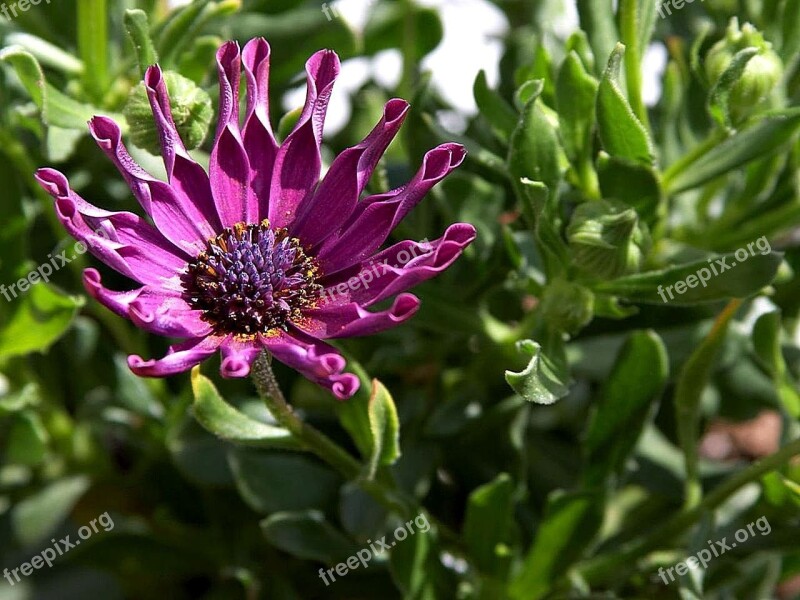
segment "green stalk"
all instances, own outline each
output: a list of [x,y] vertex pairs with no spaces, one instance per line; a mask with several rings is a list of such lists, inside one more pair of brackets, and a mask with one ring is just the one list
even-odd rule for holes
[[678,175],[690,167],[697,160],[723,141],[727,136],[723,130],[715,129],[704,141],[695,146],[686,154],[671,165],[663,172],[662,179],[662,188],[668,193],[670,193],[670,184]]
[[638,5],[639,0],[620,0],[620,12],[621,40],[626,48],[624,60],[629,103],[637,117],[648,132],[651,131],[647,111],[642,98],[642,87],[641,60],[642,50],[639,46],[639,38],[638,29],[642,26],[639,22]]
[[399,513],[405,517],[411,515],[413,511],[407,502],[402,498],[400,493],[387,488],[383,483],[375,480],[360,479],[362,475],[362,465],[346,451],[318,430],[300,419],[286,400],[272,371],[269,355],[264,351],[254,362],[251,376],[259,395],[272,415],[280,425],[289,431],[299,440],[306,450],[310,451],[339,472],[346,480],[355,481],[377,501],[388,510]]
[[78,47],[80,56],[85,66],[84,75],[84,84],[87,91],[95,101],[101,101],[108,87],[109,77],[108,44],[109,45],[107,0],[77,0]]
[[684,366],[678,379],[675,394],[675,405],[677,428],[677,436],[684,455],[686,471],[685,494],[686,508],[694,508],[702,499],[702,488],[698,466],[698,445],[701,396],[710,376],[716,356],[722,346],[729,323],[742,303],[742,299],[734,299],[728,303],[716,320],[710,332],[700,345],[692,354]]
[[800,453],[800,437],[787,444],[777,452],[754,463],[730,478],[714,490],[692,509],[685,508],[646,536],[633,541],[617,553],[604,555],[580,563],[575,569],[588,584],[593,586],[613,578],[623,579],[644,555],[666,544],[697,522],[707,513],[717,508],[737,491],[746,485],[777,469]]

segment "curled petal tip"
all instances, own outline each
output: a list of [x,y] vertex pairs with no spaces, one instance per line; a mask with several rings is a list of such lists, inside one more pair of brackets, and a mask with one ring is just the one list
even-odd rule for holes
[[251,370],[251,366],[249,362],[240,358],[230,357],[222,360],[220,371],[223,378],[242,378],[248,376]]
[[160,66],[156,64],[151,66],[147,68],[144,78],[145,85],[149,88],[153,89],[159,85],[163,78],[163,74]]
[[335,381],[332,386],[332,391],[336,398],[340,400],[346,400],[352,397],[357,392],[360,387],[360,380],[354,375],[347,373],[345,374],[332,377]]
[[399,120],[404,119],[407,113],[410,108],[410,104],[404,100],[396,98],[388,101],[384,107],[384,120],[386,121],[387,125],[394,124]]

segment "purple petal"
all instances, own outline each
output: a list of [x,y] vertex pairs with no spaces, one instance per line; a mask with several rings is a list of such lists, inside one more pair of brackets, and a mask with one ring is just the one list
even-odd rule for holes
[[392,99],[385,105],[382,119],[372,131],[361,143],[342,152],[334,161],[316,192],[299,207],[298,216],[292,227],[292,234],[301,239],[304,245],[316,245],[346,222],[357,205],[358,200],[382,155],[400,128],[407,114],[409,106],[404,100]]
[[212,334],[212,327],[200,318],[203,312],[191,309],[178,292],[171,292],[147,286],[131,291],[115,291],[107,289],[102,285],[100,273],[94,269],[85,269],[83,276],[84,287],[92,297],[118,315],[129,319],[140,328],[152,333],[169,337],[190,338],[203,337]]
[[71,189],[64,174],[52,169],[40,169],[36,175],[38,182],[56,201],[55,206],[58,218],[73,237],[86,245],[89,251],[117,271],[143,284],[168,289],[181,289],[180,274],[187,266],[187,256],[175,247],[154,228],[138,216],[131,213],[105,211],[88,203]]
[[317,255],[324,272],[330,274],[367,259],[382,245],[396,226],[422,199],[432,187],[460,165],[467,153],[462,146],[449,142],[429,151],[424,157],[422,167],[406,187],[383,194],[369,197],[358,205],[350,219],[339,234],[329,237],[323,244]]
[[136,355],[128,356],[128,366],[136,374],[143,377],[165,377],[183,372],[188,370],[214,354],[226,338],[221,336],[212,336],[202,338],[192,339],[170,346],[168,354],[160,360],[152,359],[147,361]]
[[344,305],[354,302],[364,306],[368,306],[407,290],[420,283],[436,276],[448,268],[474,239],[476,235],[475,227],[466,223],[457,223],[450,226],[441,238],[432,242],[402,241],[375,255],[369,260],[333,275],[322,279],[320,283],[325,287],[325,296],[331,303]]
[[311,57],[306,64],[307,78],[307,94],[305,106],[295,127],[278,150],[273,172],[269,202],[269,220],[274,228],[286,227],[293,221],[297,207],[313,190],[319,178],[321,163],[320,150],[323,124],[334,82],[340,70],[340,63],[338,57],[334,52],[327,50],[318,52]]
[[192,205],[181,208],[181,212],[192,215],[192,210],[198,211],[211,226],[213,230],[219,232],[222,228],[212,194],[208,176],[202,167],[188,154],[178,133],[171,114],[169,96],[160,68],[156,65],[148,68],[145,77],[146,89],[160,137],[164,162],[167,173],[168,182],[175,192],[178,199]]
[[221,344],[222,359],[221,368],[221,375],[226,378],[240,378],[248,376],[253,362],[264,349],[258,341],[240,340],[232,336]]
[[239,87],[241,68],[239,45],[232,41],[223,45],[217,52],[217,61],[219,77],[220,99],[219,118],[216,137],[210,157],[209,170],[212,191],[223,227],[230,227],[239,222],[254,223],[258,222],[258,204],[255,198],[250,192],[250,165],[239,126]]
[[419,299],[411,294],[401,294],[395,300],[393,304],[389,309],[373,313],[367,311],[357,303],[351,303],[344,305],[330,303],[320,308],[304,311],[302,320],[295,325],[312,336],[323,339],[342,338],[375,334],[393,328],[412,317],[418,311],[420,304]]
[[274,138],[269,118],[269,99],[268,95],[269,85],[270,45],[262,38],[255,38],[245,45],[242,56],[247,84],[247,110],[243,132],[244,146],[249,159],[251,171],[251,189],[259,204],[259,221],[269,215],[269,199],[271,179],[278,146]]
[[[112,120],[106,117],[96,116],[90,121],[89,126],[91,133],[98,145],[117,167],[145,211],[153,220],[157,228],[175,245],[193,256],[205,249],[205,242],[216,234],[214,226],[198,208],[191,199],[185,196],[179,197],[179,191],[153,177],[135,162],[130,156],[121,140],[121,132],[119,126]],[[217,224],[216,213],[212,213],[213,223]]]
[[342,373],[346,363],[344,358],[332,347],[299,331],[292,331],[291,333],[281,332],[275,335],[261,337],[262,342],[268,351],[278,360],[298,371],[310,380],[328,389],[339,399],[346,399],[350,397],[358,390],[360,383],[356,376],[348,373]]

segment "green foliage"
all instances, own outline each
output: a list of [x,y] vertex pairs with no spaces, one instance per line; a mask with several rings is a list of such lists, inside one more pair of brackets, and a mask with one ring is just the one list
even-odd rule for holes
[[[364,27],[355,27],[326,5],[308,0],[194,0],[172,9],[162,0],[78,0],[32,4],[13,19],[0,19],[0,286],[0,569],[17,567],[106,512],[115,521],[12,588],[0,579],[0,596],[17,598],[342,599],[727,598],[785,597],[800,576],[797,512],[800,505],[800,346],[800,184],[800,1],[704,0],[660,15],[661,4],[646,0],[485,0],[508,21],[496,85],[490,71],[471,70],[476,112],[454,118],[439,73],[422,66],[458,23],[448,11],[411,0],[366,0]],[[362,387],[344,403],[287,368],[275,367],[285,398],[257,395],[252,381],[220,379],[217,361],[165,381],[136,378],[127,367],[126,355],[159,356],[167,345],[89,299],[80,281],[83,267],[103,267],[90,255],[71,255],[71,241],[33,175],[38,167],[56,166],[68,175],[77,193],[108,210],[141,212],[131,193],[88,136],[86,121],[100,113],[118,121],[133,158],[158,178],[164,175],[141,75],[158,61],[173,98],[173,119],[197,162],[208,162],[217,98],[215,51],[224,40],[245,41],[263,35],[271,43],[270,114],[278,140],[286,139],[303,109],[283,104],[302,83],[305,60],[322,47],[369,67],[359,88],[340,80],[334,93],[353,103],[348,125],[323,137],[324,164],[369,133],[388,98],[404,97],[413,107],[367,188],[377,194],[406,184],[426,151],[444,141],[458,141],[470,151],[465,162],[406,217],[388,241],[435,239],[451,222],[472,222],[479,237],[447,271],[415,288],[422,308],[407,324],[382,334],[336,342]],[[667,585],[659,574],[761,518],[772,527]],[[667,53],[655,101],[646,106],[643,91],[653,42]],[[29,277],[64,249],[74,259],[44,282]],[[400,57],[400,80],[390,85],[370,60]],[[574,3],[580,22],[568,35],[556,27],[567,3]],[[133,284],[104,270],[110,289],[130,289]],[[454,72],[470,70],[462,58],[446,67]],[[368,565],[348,560],[369,549]]]

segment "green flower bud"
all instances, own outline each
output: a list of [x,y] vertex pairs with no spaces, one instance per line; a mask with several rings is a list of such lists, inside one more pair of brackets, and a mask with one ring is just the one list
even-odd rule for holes
[[[171,114],[185,146],[189,151],[198,148],[205,139],[214,115],[210,96],[191,80],[175,72],[164,71],[164,80],[168,90],[171,102]],[[140,82],[130,93],[123,111],[130,128],[130,136],[135,145],[157,155],[162,152],[158,133],[154,121],[144,82]]]
[[705,68],[710,84],[714,85],[730,65],[737,53],[747,48],[756,48],[759,52],[748,61],[740,78],[731,88],[729,104],[735,121],[743,119],[760,103],[767,97],[783,75],[783,64],[780,58],[772,49],[772,45],[764,39],[763,34],[749,23],[739,27],[738,19],[734,17],[730,22],[725,37],[712,46],[705,58]]
[[591,321],[594,315],[594,294],[587,287],[561,279],[553,279],[545,289],[541,298],[540,309],[545,322],[559,330],[572,334],[577,333]]
[[650,237],[646,225],[640,222],[636,211],[628,205],[617,201],[602,200],[579,205],[573,214],[567,233],[573,264],[586,274],[598,279],[612,279],[627,273],[638,272],[650,247]]

